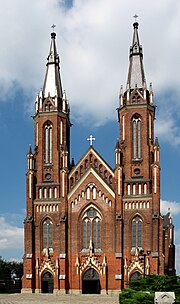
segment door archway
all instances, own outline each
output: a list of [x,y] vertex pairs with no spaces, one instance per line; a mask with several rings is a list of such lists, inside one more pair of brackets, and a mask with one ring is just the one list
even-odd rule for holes
[[131,274],[130,279],[131,280],[138,280],[142,279],[142,275],[139,271],[135,271],[135,272]]
[[82,293],[85,294],[100,294],[100,281],[98,272],[93,268],[89,268],[83,275],[82,280]]
[[54,286],[54,282],[53,275],[49,272],[44,272],[42,276],[42,293],[53,293]]

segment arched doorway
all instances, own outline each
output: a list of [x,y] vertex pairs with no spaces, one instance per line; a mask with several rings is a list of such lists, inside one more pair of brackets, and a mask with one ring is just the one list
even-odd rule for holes
[[83,274],[82,283],[82,293],[85,294],[99,294],[100,292],[100,281],[98,272],[94,269],[92,268],[90,268]]
[[142,275],[139,271],[135,271],[130,277],[130,280],[138,280],[142,279]]
[[53,293],[54,285],[53,275],[49,272],[45,272],[44,274],[43,272],[42,279],[42,293]]

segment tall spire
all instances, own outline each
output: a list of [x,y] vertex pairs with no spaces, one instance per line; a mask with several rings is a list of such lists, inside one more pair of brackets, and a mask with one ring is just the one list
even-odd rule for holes
[[127,87],[129,87],[130,89],[141,88],[145,88],[143,87],[147,85],[146,84],[144,71],[143,64],[143,57],[142,46],[140,45],[138,31],[138,25],[139,25],[136,21],[133,25],[134,29],[132,45],[130,48],[130,52],[129,59],[130,60],[129,67],[127,83]]
[[62,90],[60,74],[59,69],[60,69],[59,62],[59,56],[57,53],[55,38],[56,37],[56,33],[52,32],[54,33],[51,33],[51,41],[49,54],[47,58],[47,67],[46,72],[43,89],[43,94],[45,98],[49,96],[52,97],[57,97],[62,98]]

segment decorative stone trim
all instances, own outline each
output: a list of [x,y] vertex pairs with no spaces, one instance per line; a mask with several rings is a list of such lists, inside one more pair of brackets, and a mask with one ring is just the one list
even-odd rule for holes
[[32,253],[28,253],[26,254],[26,258],[32,259],[30,258],[32,258]]
[[66,253],[62,253],[59,255],[60,259],[65,259],[66,257]]
[[32,274],[26,274],[26,279],[32,279]]
[[120,274],[116,274],[115,276],[115,280],[121,280],[122,279],[122,275]]
[[65,276],[67,275],[64,274],[60,274],[59,276],[59,280],[65,280]]

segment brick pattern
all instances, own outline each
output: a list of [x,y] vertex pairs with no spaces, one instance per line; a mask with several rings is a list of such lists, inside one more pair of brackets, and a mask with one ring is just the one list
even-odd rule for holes
[[[34,117],[34,154],[28,153],[28,168],[26,176],[26,217],[24,223],[24,235],[25,239],[23,287],[22,292],[42,292],[42,279],[45,272],[49,272],[53,275],[54,292],[61,293],[81,293],[83,276],[88,269],[92,268],[96,270],[100,281],[101,293],[115,293],[125,287],[133,274],[138,271],[141,275],[148,274],[175,274],[174,262],[173,225],[169,215],[168,224],[164,225],[164,219],[160,213],[160,164],[159,157],[160,149],[157,140],[154,140],[154,119],[155,109],[148,90],[136,88],[125,92],[121,96],[121,105],[118,111],[120,130],[120,140],[115,149],[115,170],[112,169],[93,147],[89,148],[76,165],[71,168],[69,160],[70,150],[70,123],[69,112],[62,111],[62,99],[58,100],[59,108],[55,107],[49,98],[42,100],[42,106]],[[93,239],[93,231],[91,230],[89,248],[83,248],[83,220],[88,208],[94,208],[98,214],[100,223],[100,248],[94,248]],[[135,216],[139,216],[142,222],[142,243],[141,248],[132,248],[132,222]],[[43,223],[48,218],[52,223],[52,231],[53,247],[48,249],[43,248]],[[45,163],[45,127],[48,123],[52,129],[52,162]],[[141,127],[137,137],[141,152],[139,157],[134,159],[133,148],[133,119],[139,119]],[[29,165],[33,160],[33,166]],[[139,250],[143,250],[143,255]]]

